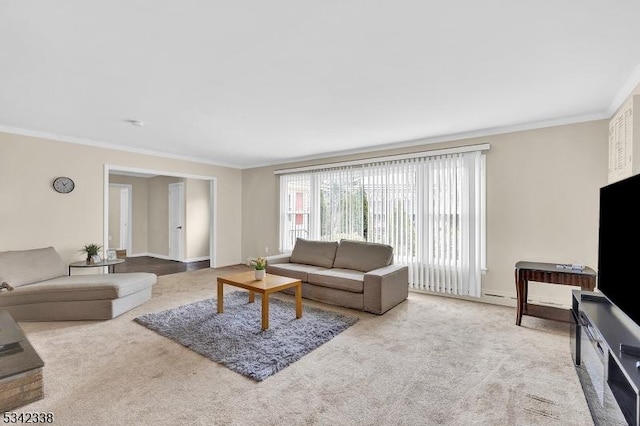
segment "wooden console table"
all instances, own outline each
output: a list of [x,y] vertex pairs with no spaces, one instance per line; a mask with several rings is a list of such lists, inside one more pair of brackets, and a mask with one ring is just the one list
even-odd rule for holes
[[[558,268],[557,264],[521,261],[516,263],[515,268],[515,279],[517,294],[517,310],[516,325],[521,326],[522,315],[526,315],[558,320],[569,322],[570,318],[570,311],[558,308],[530,305],[527,303],[528,295],[528,281],[574,286],[579,286],[583,290],[594,291],[596,283],[596,272],[592,269],[586,266],[583,270]],[[530,306],[536,306],[532,310]]]

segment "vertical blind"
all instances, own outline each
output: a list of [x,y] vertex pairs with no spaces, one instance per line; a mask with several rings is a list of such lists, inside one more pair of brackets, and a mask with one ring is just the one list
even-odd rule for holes
[[394,248],[394,262],[409,266],[409,288],[444,293],[480,297],[480,281],[483,258],[484,210],[482,205],[484,190],[484,155],[479,151],[344,166],[280,175],[280,251],[291,251],[297,238],[332,241],[344,239],[358,240],[388,244]]

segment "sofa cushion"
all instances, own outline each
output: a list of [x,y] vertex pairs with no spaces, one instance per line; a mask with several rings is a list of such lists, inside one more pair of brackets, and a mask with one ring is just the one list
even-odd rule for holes
[[308,274],[308,283],[321,286],[357,293],[362,293],[363,291],[364,272],[345,269],[334,268],[318,272]]
[[115,299],[129,295],[151,287],[157,280],[157,275],[150,273],[138,273],[77,275],[60,277],[28,285],[24,285],[9,292],[0,293],[0,307],[5,306],[64,301],[82,301]]
[[311,265],[327,268],[332,268],[338,247],[338,243],[333,241],[329,242],[323,241],[312,241],[298,238],[290,257],[290,262],[295,263]]
[[393,260],[393,249],[390,245],[347,240],[342,240],[338,247],[333,267],[335,268],[352,269],[359,271],[366,272],[387,266],[391,264]]
[[312,272],[316,272],[325,270],[325,268],[317,266],[301,264],[285,263],[279,264],[272,264],[274,265],[267,264],[267,273],[301,280],[302,282],[306,282],[308,279],[308,274]]
[[21,286],[68,275],[67,266],[53,247],[16,251],[10,251],[0,252],[0,283],[5,282],[15,288]]

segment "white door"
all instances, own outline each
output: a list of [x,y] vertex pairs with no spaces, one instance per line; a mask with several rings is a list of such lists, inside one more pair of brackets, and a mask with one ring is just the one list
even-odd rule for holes
[[184,259],[184,183],[174,183],[169,185],[169,258],[171,259],[180,261]]

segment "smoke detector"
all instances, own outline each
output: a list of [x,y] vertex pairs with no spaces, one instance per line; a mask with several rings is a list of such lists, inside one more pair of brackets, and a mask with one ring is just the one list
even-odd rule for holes
[[135,127],[144,127],[145,123],[143,121],[132,119],[128,119],[124,121],[128,122],[131,125]]

